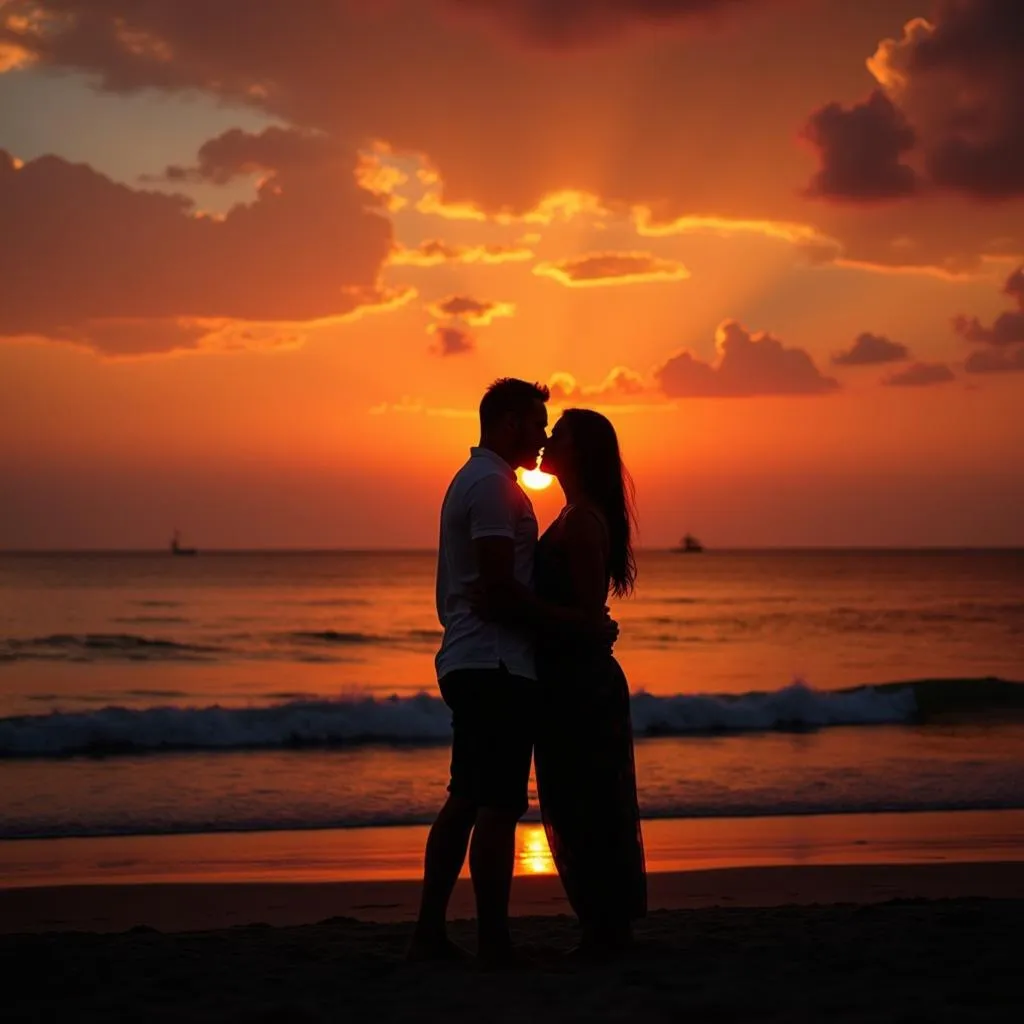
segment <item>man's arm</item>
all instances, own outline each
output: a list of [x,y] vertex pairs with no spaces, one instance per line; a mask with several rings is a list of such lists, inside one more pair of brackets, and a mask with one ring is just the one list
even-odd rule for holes
[[481,601],[486,617],[507,625],[555,636],[570,632],[589,635],[600,631],[606,617],[602,604],[597,610],[563,607],[542,600],[529,588],[516,580],[514,574],[514,541],[503,537],[482,537],[474,541],[480,573]]
[[486,616],[502,623],[539,632],[556,634],[568,631],[583,633],[598,631],[606,617],[602,611],[598,614],[576,608],[565,608],[540,600],[530,589],[515,579],[515,538],[516,502],[511,489],[516,486],[512,481],[495,474],[479,480],[472,488],[468,503],[470,535],[474,544],[480,575],[480,597]]

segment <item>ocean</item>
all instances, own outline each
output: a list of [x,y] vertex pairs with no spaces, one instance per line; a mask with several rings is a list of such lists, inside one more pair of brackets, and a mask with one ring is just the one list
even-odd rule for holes
[[[160,553],[0,554],[0,840],[290,832],[426,824],[445,797],[449,721],[436,692],[432,661],[440,636],[433,605],[434,554],[430,552],[202,553],[191,559]],[[1024,551],[871,551],[671,552],[641,551],[637,594],[612,606],[622,630],[617,653],[631,683],[642,811],[646,819],[749,819],[1024,808]],[[535,797],[526,820],[537,821]]]

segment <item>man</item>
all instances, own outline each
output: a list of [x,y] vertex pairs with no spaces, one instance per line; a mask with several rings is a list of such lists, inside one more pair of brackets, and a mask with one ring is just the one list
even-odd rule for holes
[[[536,676],[532,637],[539,629],[594,629],[611,641],[617,631],[606,614],[602,622],[580,621],[579,613],[544,605],[532,594],[533,566],[538,530],[532,504],[516,481],[516,468],[533,468],[546,441],[548,388],[508,377],[492,383],[480,404],[480,442],[450,484],[442,505],[436,593],[437,613],[445,633],[435,661],[442,697],[451,710],[453,731],[449,796],[431,828],[426,847],[421,907],[410,951],[411,959],[458,959],[466,955],[446,938],[447,905],[468,853],[477,911],[480,961],[496,967],[517,961],[509,936],[508,907],[514,865],[516,824],[528,807],[528,785],[533,743],[532,724]],[[481,601],[489,609],[486,620],[476,611]]]

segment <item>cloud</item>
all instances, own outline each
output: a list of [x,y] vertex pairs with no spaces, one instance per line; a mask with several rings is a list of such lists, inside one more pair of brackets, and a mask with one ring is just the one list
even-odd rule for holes
[[[866,101],[847,110],[832,103],[812,115],[806,134],[819,148],[823,167],[810,186],[813,193],[838,199],[893,198],[909,196],[922,187],[986,199],[1024,197],[1024,8],[1016,0],[936,0],[932,19],[916,18],[906,24],[901,38],[883,40],[867,65],[882,88]],[[912,152],[912,163],[921,168],[923,181],[901,159]]]
[[1024,344],[1008,351],[997,349],[983,349],[972,353],[965,362],[965,371],[974,374],[989,374],[1019,372],[1024,372]]
[[553,404],[562,405],[586,401],[593,401],[601,403],[634,402],[654,394],[652,387],[644,381],[642,375],[625,366],[619,366],[612,369],[601,384],[590,386],[581,386],[574,377],[566,372],[558,372],[552,375],[548,383]]
[[42,14],[30,7],[22,5],[26,9],[6,13],[0,8],[0,74],[31,64],[34,58],[32,53],[22,43],[22,38],[36,35],[42,26]]
[[516,307],[513,303],[482,300],[462,295],[453,295],[431,304],[428,308],[432,315],[438,318],[453,318],[462,320],[473,326],[483,326],[491,324],[494,319],[514,316]]
[[910,353],[907,347],[901,343],[894,342],[884,336],[864,332],[857,337],[850,348],[832,356],[832,365],[843,366],[858,366],[875,365],[901,361],[909,358]]
[[677,261],[661,258],[645,252],[598,252],[554,263],[547,262],[538,264],[533,268],[536,275],[548,277],[570,287],[583,287],[638,283],[642,282],[682,280],[690,276],[686,267]]
[[431,324],[428,328],[428,333],[436,339],[430,349],[432,353],[445,357],[471,353],[476,347],[475,339],[466,328],[456,325]]
[[447,264],[472,264],[495,265],[510,262],[528,261],[534,257],[534,251],[521,245],[490,244],[482,245],[454,245],[435,239],[424,241],[413,247],[395,246],[388,258],[388,264],[394,266],[432,267]]
[[1024,309],[1024,266],[1021,266],[1011,273],[1006,282],[1003,289],[1004,293],[1016,299],[1021,308]]
[[199,149],[197,165],[192,168],[173,166],[166,168],[165,177],[172,181],[198,180],[224,185],[239,177],[261,173],[292,174],[332,165],[342,172],[353,173],[357,164],[353,154],[342,149],[337,143],[324,133],[270,126],[257,134],[238,129],[231,129],[204,143]]
[[914,169],[902,162],[902,158],[915,144],[915,135],[904,116],[882,91],[874,91],[868,99],[847,109],[836,103],[830,103],[812,114],[802,134],[818,151],[822,167],[813,177],[808,190],[809,195],[853,201],[873,201],[906,197],[915,193],[919,185]]
[[633,207],[632,216],[637,233],[643,237],[664,237],[693,234],[711,234],[723,237],[742,235],[755,235],[790,243],[821,262],[836,258],[841,254],[842,246],[837,240],[829,237],[810,224],[783,221],[761,220],[702,215],[686,215],[660,222],[650,208],[642,205]]
[[984,326],[977,317],[961,314],[953,318],[954,330],[969,342],[1004,347],[1024,343],[1024,267],[1020,267],[1009,276],[1003,287],[1003,293],[1018,301],[1019,310],[1005,312],[997,316],[991,326]]
[[379,144],[370,151],[359,153],[355,171],[355,178],[358,185],[367,192],[377,198],[387,210],[394,212],[404,208],[407,204],[407,199],[396,194],[398,189],[408,182],[408,175],[392,164],[383,160],[384,156],[390,155],[388,148]]
[[[829,60],[837,59],[847,41],[835,39],[836,25],[851,27],[861,16],[831,17],[833,4],[805,4],[801,17],[770,22],[773,0],[606,5],[598,0],[496,4],[470,0],[393,0],[374,4],[342,0],[291,0],[284,18],[279,0],[248,0],[243,4],[195,0],[8,0],[0,8],[0,23],[41,11],[41,27],[18,35],[17,44],[42,71],[74,72],[102,90],[126,94],[151,89],[252,107],[278,121],[329,137],[343,150],[365,154],[369,140],[383,140],[391,156],[360,156],[356,174],[385,210],[395,197],[379,166],[419,161],[432,172],[431,185],[417,175],[408,197],[423,184],[440,207],[482,221],[537,221],[554,195],[562,197],[548,218],[601,217],[600,210],[654,209],[661,224],[691,217],[754,223],[809,224],[826,242],[808,244],[807,255],[822,262],[838,252],[849,267],[907,267],[938,272],[974,271],[986,253],[1024,253],[1023,211],[977,204],[966,215],[948,199],[883,205],[808,203],[794,175],[801,175],[791,125],[818,103],[811,75],[794,73],[785,91],[800,107],[764,103],[764,76],[744,60],[723,80],[722,71],[749,44],[722,34],[704,38],[700,55],[663,31],[700,24],[700,11],[718,9],[756,18],[778,65],[806,69],[806,56],[831,31]],[[555,60],[539,45],[506,46],[508,38],[543,40],[552,16],[570,25],[554,35],[574,45],[604,40]],[[919,142],[904,163],[924,174],[925,124],[888,86],[886,95],[907,117]],[[664,39],[627,32],[625,28],[657,25]],[[856,74],[866,50],[839,77]],[[584,195],[597,206],[579,209]]]
[[745,7],[765,6],[775,0],[549,0],[441,0],[452,12],[489,23],[525,43],[556,50],[613,40],[618,41],[625,32],[645,29],[649,31],[690,27]]
[[[23,164],[0,150],[0,309],[0,336],[32,335],[83,342],[117,355],[129,348],[151,351],[155,339],[194,339],[194,327],[181,328],[183,321],[210,319],[295,322],[348,316],[365,307],[380,308],[409,300],[409,290],[386,292],[378,279],[392,246],[392,229],[376,198],[358,187],[353,176],[355,156],[342,157],[333,147],[304,149],[309,140],[285,133],[253,135],[232,131],[204,146],[195,172],[217,181],[258,168],[266,172],[255,200],[216,217],[201,215],[187,197],[128,188],[83,165],[46,155]],[[123,334],[133,320],[147,322],[147,337],[133,346]],[[163,319],[174,321],[159,331],[154,322]]]
[[541,196],[531,208],[518,212],[506,208],[490,212],[474,202],[464,201],[445,201],[442,189],[442,177],[436,169],[424,168],[420,173],[420,180],[431,187],[415,204],[415,209],[422,214],[438,216],[453,221],[490,222],[502,225],[550,225],[554,223],[564,223],[581,216],[596,218],[608,216],[613,212],[602,203],[599,197],[590,192],[576,189],[558,189]]
[[10,71],[23,66],[31,62],[31,55],[26,51],[11,43],[0,42],[0,74]]
[[275,353],[293,350],[302,346],[313,331],[337,327],[371,314],[390,311],[410,303],[418,294],[415,288],[371,289],[361,296],[361,304],[347,314],[314,320],[290,321],[263,321],[181,317],[167,318],[93,318],[80,328],[69,327],[51,339],[79,346],[109,360],[132,359],[194,352],[252,352]]
[[945,363],[930,363],[918,362],[892,374],[883,380],[883,385],[891,387],[923,387],[947,383],[955,380],[955,374]]
[[717,357],[713,363],[704,362],[688,351],[676,353],[655,370],[655,379],[668,397],[732,397],[766,395],[825,394],[840,388],[838,382],[819,371],[810,355],[801,349],[786,348],[781,342],[765,332],[753,334],[737,321],[727,319],[716,330]]
[[998,315],[991,326],[984,326],[978,318],[959,315],[953,319],[954,329],[966,340],[973,343],[983,343],[995,346],[1008,346],[1024,342],[1024,311],[1012,311]]
[[183,318],[98,318],[90,320],[80,331],[69,327],[62,339],[90,349],[111,358],[129,358],[199,349],[221,326],[218,322]]
[[467,419],[475,419],[479,412],[475,409],[463,409],[448,407],[431,407],[426,405],[422,399],[405,396],[397,402],[382,402],[372,407],[367,411],[371,415],[386,415],[390,414],[409,415],[423,415],[431,417]]
[[906,25],[902,39],[883,41],[871,62],[871,70],[894,94],[920,129],[923,140],[923,155],[930,179],[936,186],[984,198],[1001,198],[1024,195],[1024,39],[1024,8],[1010,0],[938,0],[932,20],[916,19]]

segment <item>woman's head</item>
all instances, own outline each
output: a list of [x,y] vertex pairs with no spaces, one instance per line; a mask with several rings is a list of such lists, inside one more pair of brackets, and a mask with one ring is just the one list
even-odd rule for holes
[[596,411],[584,409],[567,409],[561,416],[552,431],[544,452],[541,469],[558,477],[567,491],[577,491],[602,511],[608,524],[610,546],[609,569],[614,592],[618,597],[630,593],[635,583],[636,570],[632,547],[632,537],[635,526],[633,482],[622,461],[616,432],[608,419]]

